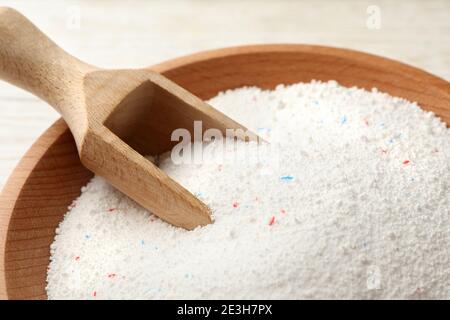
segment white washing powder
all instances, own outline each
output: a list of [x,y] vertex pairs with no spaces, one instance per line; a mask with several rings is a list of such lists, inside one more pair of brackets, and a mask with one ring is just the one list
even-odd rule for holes
[[238,143],[236,153],[247,157],[233,163],[220,163],[216,148],[206,148],[204,165],[175,165],[167,155],[159,163],[163,170],[210,206],[215,216],[215,224],[189,231],[167,225],[96,176],[71,207],[59,227],[51,251],[47,291],[49,299],[291,299],[308,298],[405,299],[450,298],[450,130],[433,113],[423,111],[414,103],[379,92],[343,87],[332,81],[325,83],[315,81],[287,86],[279,85],[274,91],[265,91],[251,86],[221,93],[208,103],[270,140],[272,150],[266,145],[258,148],[253,144]]

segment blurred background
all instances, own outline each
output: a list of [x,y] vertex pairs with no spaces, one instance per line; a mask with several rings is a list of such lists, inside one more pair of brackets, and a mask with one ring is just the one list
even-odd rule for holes
[[[318,44],[350,48],[393,58],[425,70],[450,81],[450,0],[384,0],[313,0],[309,1],[293,0],[171,0],[130,0],[126,1],[86,0],[18,0],[0,1],[0,6],[11,6],[23,13],[64,49],[86,62],[103,67],[118,68],[147,66],[180,56],[204,50],[237,45],[269,43],[297,43]],[[5,184],[7,178],[19,160],[39,135],[58,118],[57,112],[30,94],[0,81],[0,189]]]

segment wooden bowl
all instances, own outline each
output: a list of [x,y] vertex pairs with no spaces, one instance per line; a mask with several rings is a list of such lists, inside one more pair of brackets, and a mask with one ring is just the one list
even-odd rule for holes
[[[450,123],[450,83],[418,69],[388,59],[353,51],[326,47],[299,45],[263,45],[223,49],[196,54],[163,63],[151,68],[163,74],[203,99],[209,99],[222,90],[251,85],[267,88],[272,88],[281,83],[288,84],[313,80],[336,80],[344,86],[356,86],[368,89],[375,87],[384,92],[418,102],[423,109],[433,111],[448,124]],[[0,199],[0,298],[17,299],[45,299],[46,274],[50,253],[50,247],[55,235],[55,230],[71,202],[80,195],[80,189],[93,176],[79,161],[76,148],[71,134],[63,121],[59,119],[39,138],[22,159],[7,182]]]

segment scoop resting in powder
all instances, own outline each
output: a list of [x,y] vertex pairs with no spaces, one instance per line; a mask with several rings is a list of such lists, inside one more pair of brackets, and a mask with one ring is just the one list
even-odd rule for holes
[[161,156],[159,166],[170,176],[198,197],[211,208],[216,219],[213,224],[191,231],[174,227],[160,220],[109,185],[99,177],[95,177],[69,209],[52,245],[47,290],[49,299],[198,299],[288,299],[311,298],[363,299],[410,298],[450,298],[450,130],[432,113],[423,111],[414,103],[373,90],[343,87],[332,81],[326,83],[315,81],[285,86],[281,85],[270,92],[249,86],[221,93],[208,102],[270,141],[270,145],[240,142],[222,152],[222,142],[203,144],[203,161],[199,164],[175,164],[169,154]]

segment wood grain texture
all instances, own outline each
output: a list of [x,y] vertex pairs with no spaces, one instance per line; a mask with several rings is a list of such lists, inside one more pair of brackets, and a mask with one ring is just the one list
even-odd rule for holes
[[[203,132],[209,129],[220,130],[224,137],[228,129],[237,129],[241,132],[247,132],[245,128],[162,75],[147,69],[106,70],[89,65],[73,57],[60,48],[19,12],[11,8],[0,7],[0,78],[24,89],[45,100],[60,113],[70,128],[75,140],[81,161],[85,166],[160,218],[173,225],[190,230],[212,222],[210,210],[206,205],[144,157],[148,154],[157,155],[170,150],[175,143],[171,141],[171,133],[178,128],[188,129],[191,133],[191,141],[194,136],[194,121],[202,121]],[[134,149],[137,140],[141,153]],[[246,134],[254,138],[255,134]]]
[[[73,138],[64,121],[59,120],[39,139],[21,160],[3,191],[0,202],[0,234],[1,238],[0,265],[0,298],[25,299],[46,299],[45,288],[45,275],[49,260],[49,247],[53,240],[56,227],[70,204],[80,193],[80,185],[86,184],[93,175],[81,165]],[[10,216],[12,212],[18,213]]]
[[[450,0],[338,0],[304,0],[300,1],[258,0],[243,1],[235,0],[219,0],[211,1],[193,0],[177,1],[155,0],[150,1],[132,0],[127,1],[109,0],[107,5],[102,2],[87,0],[1,0],[1,5],[12,6],[21,11],[65,49],[83,60],[96,65],[111,68],[123,67],[130,68],[150,65],[176,57],[204,50],[248,44],[277,43],[304,43],[350,48],[393,58],[416,66],[450,81],[450,18]],[[58,114],[45,103],[31,95],[4,82],[0,82],[0,189],[19,160],[36,139],[58,118]],[[366,24],[370,15],[366,9],[373,4],[381,9],[381,25],[379,29],[369,29]]]
[[[225,49],[202,53],[178,59],[154,66],[152,69],[159,72],[203,99],[210,98],[220,91],[246,85],[255,85],[266,88],[272,88],[280,83],[291,83],[316,79],[325,80],[334,79],[347,86],[354,85],[368,89],[375,87],[394,95],[418,102],[424,109],[433,111],[445,121],[450,124],[450,83],[420,70],[395,61],[354,51],[324,47],[296,45],[269,45]],[[4,237],[0,245],[0,296],[4,298],[17,299],[42,299],[46,297],[45,290],[46,267],[49,259],[49,246],[54,236],[55,229],[72,200],[80,193],[80,189],[91,176],[78,160],[75,145],[66,126],[60,120],[44,134],[27,153],[10,178],[0,200],[0,229]]]

